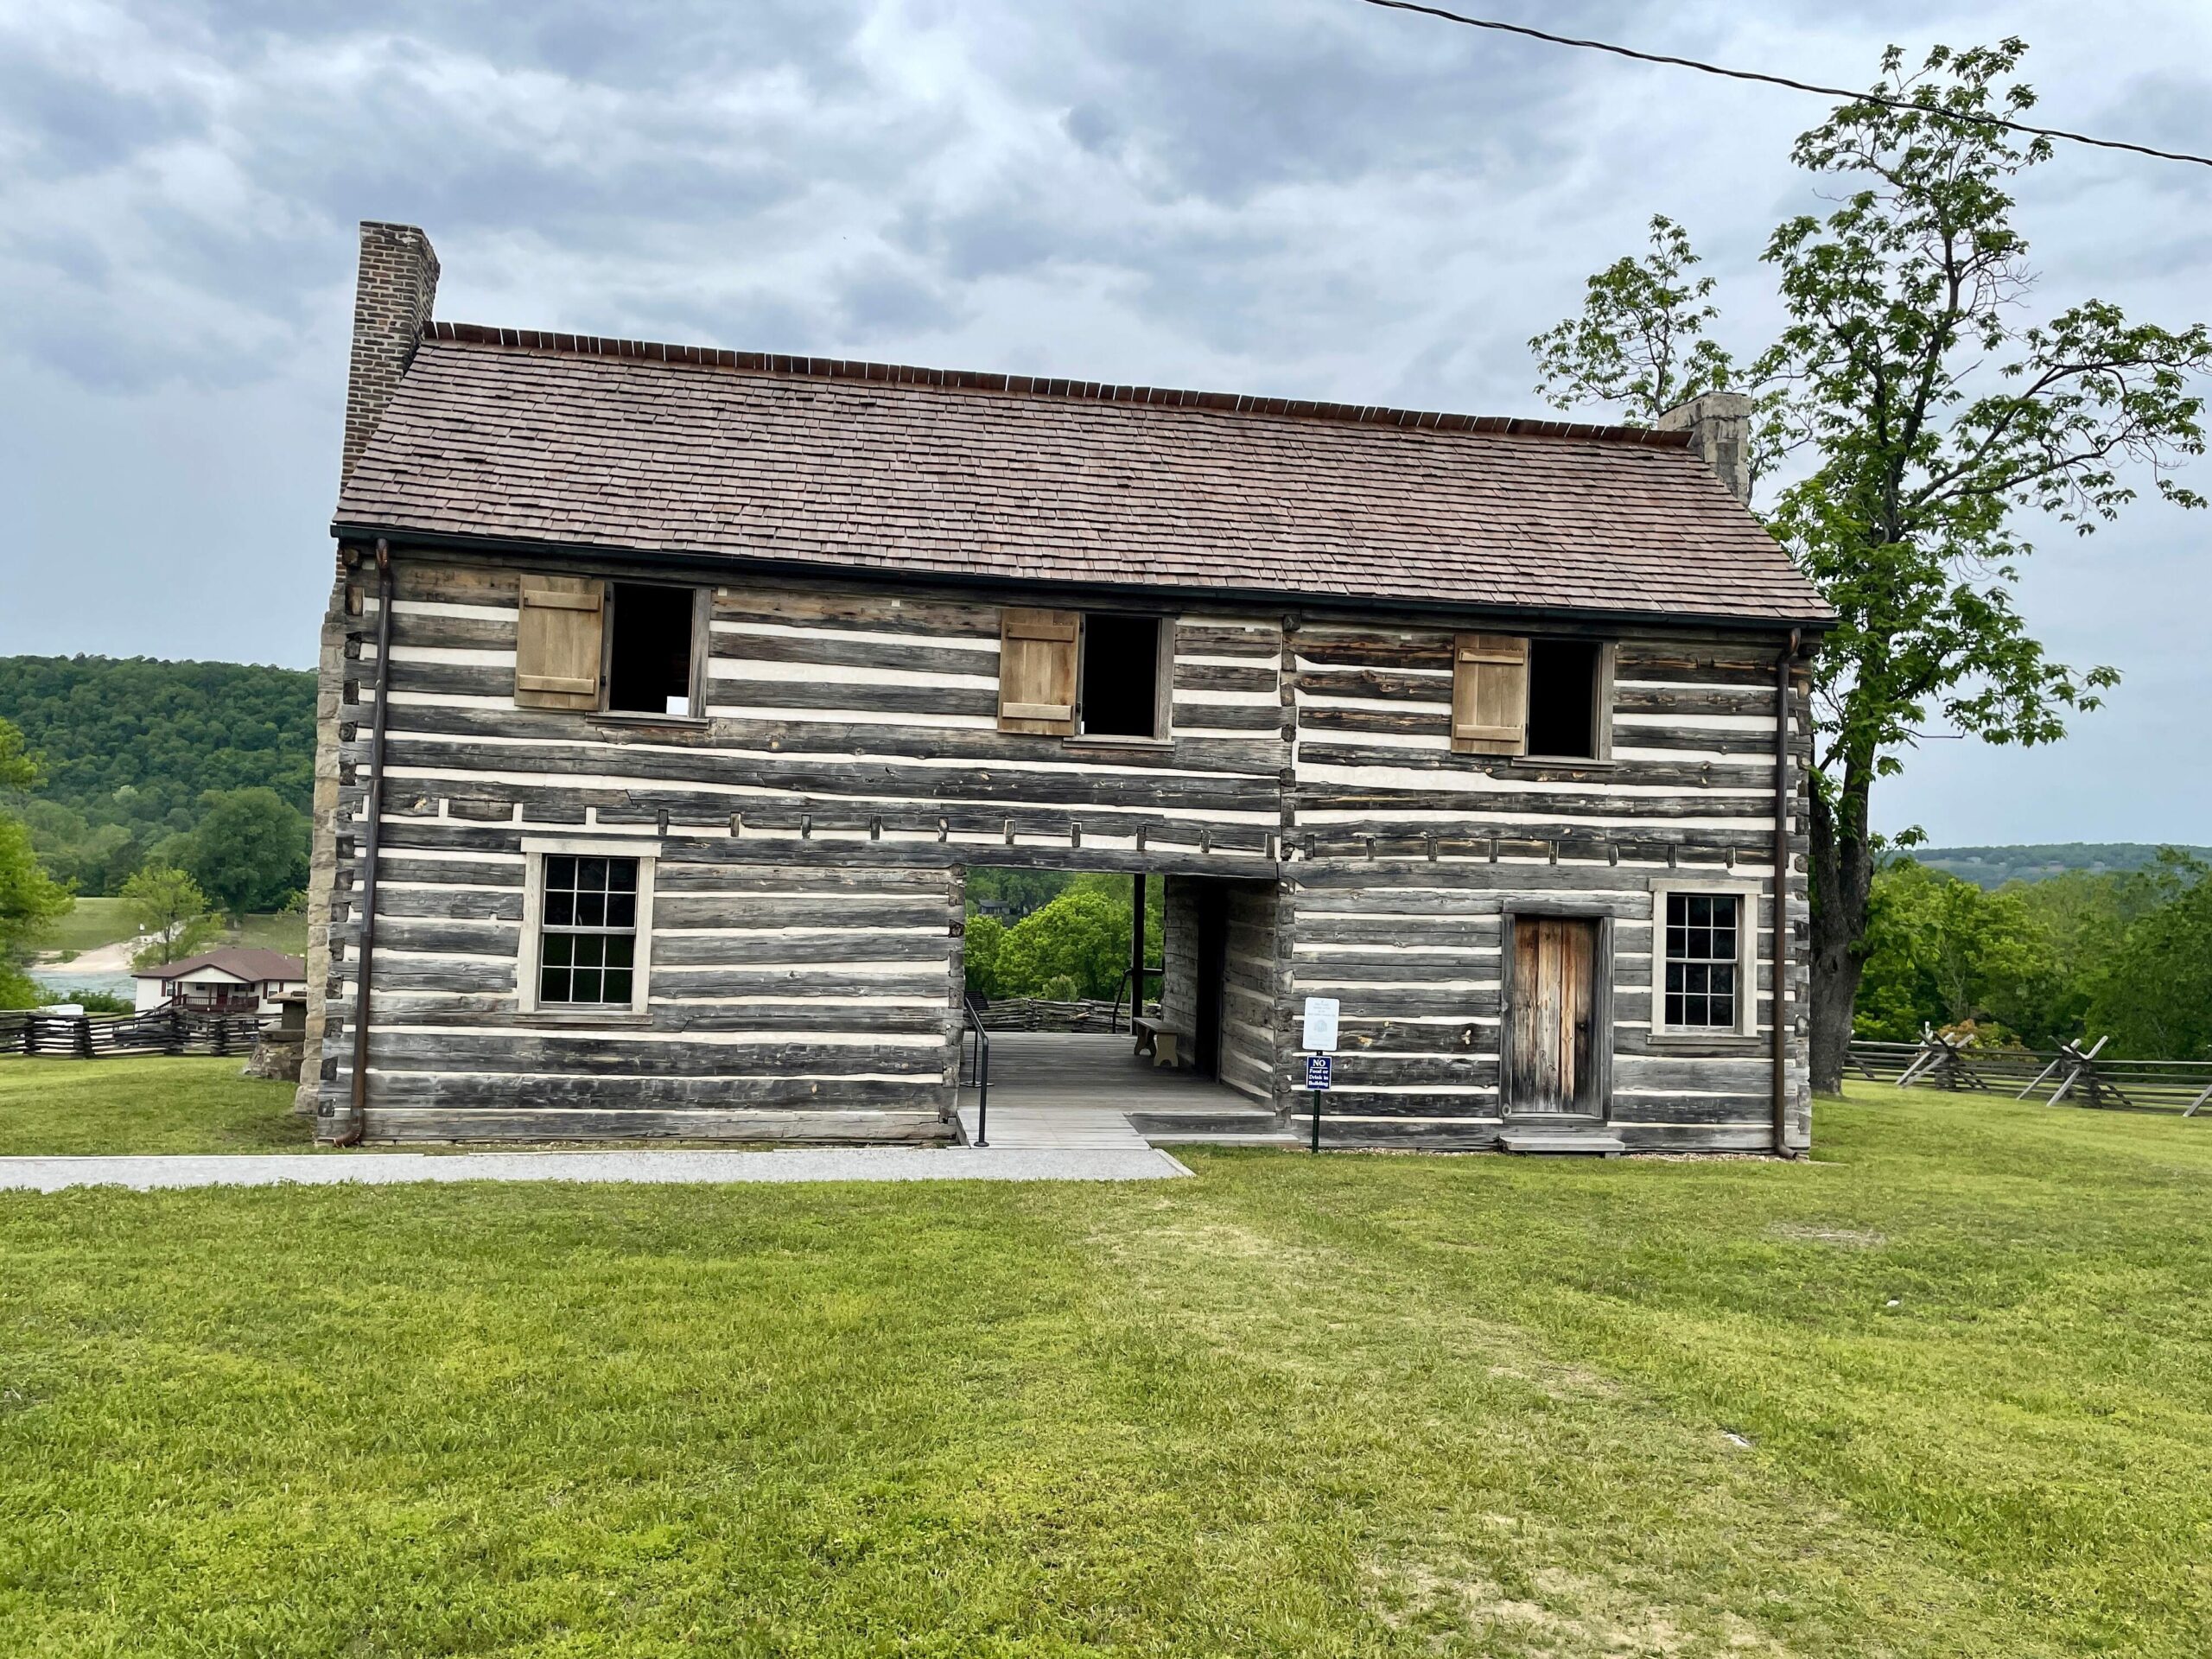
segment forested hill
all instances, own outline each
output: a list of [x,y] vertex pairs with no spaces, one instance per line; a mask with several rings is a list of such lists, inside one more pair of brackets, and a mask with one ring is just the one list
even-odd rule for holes
[[38,795],[92,822],[181,829],[196,817],[203,791],[267,786],[304,811],[311,804],[315,676],[308,671],[246,664],[79,656],[67,658],[0,657],[0,716],[22,728],[29,748],[42,759],[48,776]]
[[[2075,870],[2094,874],[2133,873],[2148,869],[2157,862],[2161,843],[2069,843],[1915,849],[1909,854],[1916,862],[1941,870],[1988,890],[2013,880],[2038,880]],[[2212,849],[2186,846],[2179,850],[2212,860]]]

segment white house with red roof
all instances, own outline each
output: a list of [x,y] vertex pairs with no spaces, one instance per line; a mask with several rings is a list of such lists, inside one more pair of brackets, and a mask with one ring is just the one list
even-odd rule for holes
[[173,1007],[194,1013],[241,1014],[274,1012],[276,1001],[287,995],[304,995],[308,980],[302,958],[265,949],[230,949],[207,952],[136,972],[136,1007],[142,1012]]

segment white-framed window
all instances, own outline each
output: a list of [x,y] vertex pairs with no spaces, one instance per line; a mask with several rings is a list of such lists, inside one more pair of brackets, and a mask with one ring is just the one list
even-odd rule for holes
[[647,1011],[654,877],[659,845],[581,837],[555,839],[524,838],[525,873],[524,920],[517,970],[518,1007],[524,1013],[642,1017]]
[[1653,883],[1651,1025],[1656,1034],[1691,1037],[1752,1035],[1757,1032],[1758,888],[1756,883],[1680,881]]

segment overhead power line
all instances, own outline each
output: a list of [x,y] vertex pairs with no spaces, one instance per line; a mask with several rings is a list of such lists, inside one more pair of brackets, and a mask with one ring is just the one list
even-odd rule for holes
[[1608,54],[1643,62],[1685,68],[1704,73],[1863,103],[1872,103],[1937,118],[2212,168],[2212,157],[2021,123],[1991,115],[1959,113],[1877,93],[1810,84],[1776,74],[1731,68],[1684,57],[1646,52],[1601,41],[1566,36],[1524,25],[1471,16],[1411,0],[1363,0],[1372,6],[1427,16],[1463,26],[1525,37],[1548,43]]

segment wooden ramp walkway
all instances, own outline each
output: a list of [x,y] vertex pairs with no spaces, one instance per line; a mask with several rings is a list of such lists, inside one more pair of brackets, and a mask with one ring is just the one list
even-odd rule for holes
[[[1294,1138],[1274,1113],[1247,1096],[1188,1071],[1160,1069],[1134,1055],[1134,1038],[1121,1034],[1002,1032],[991,1036],[991,1082],[988,1135],[993,1149],[1135,1150],[1160,1144],[1223,1143],[1287,1144]],[[958,1111],[965,1139],[973,1143],[977,1133],[977,1090],[963,1086]]]

